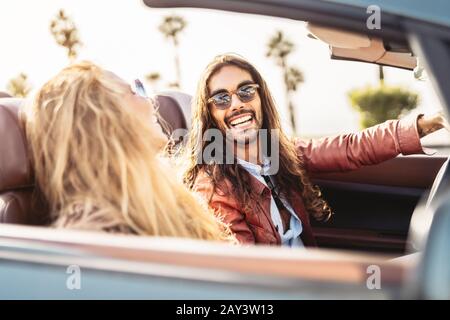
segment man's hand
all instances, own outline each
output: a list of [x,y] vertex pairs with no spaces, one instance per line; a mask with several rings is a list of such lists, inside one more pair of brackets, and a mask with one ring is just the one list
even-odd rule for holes
[[450,131],[450,126],[446,119],[445,119],[444,115],[442,111],[432,115],[423,115],[419,116],[417,121],[418,127],[418,131],[420,138],[421,138],[433,132],[443,128],[446,128],[446,130]]

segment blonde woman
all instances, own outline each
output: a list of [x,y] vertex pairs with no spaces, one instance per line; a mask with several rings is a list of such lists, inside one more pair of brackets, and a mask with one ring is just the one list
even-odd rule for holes
[[41,88],[28,108],[26,120],[26,133],[30,146],[37,186],[47,200],[55,227],[62,227],[144,235],[169,236],[213,240],[233,240],[227,227],[203,206],[197,200],[184,186],[174,179],[173,170],[157,156],[168,140],[155,119],[157,112],[151,99],[147,98],[138,83],[138,92],[116,75],[89,62],[81,62],[64,69]]

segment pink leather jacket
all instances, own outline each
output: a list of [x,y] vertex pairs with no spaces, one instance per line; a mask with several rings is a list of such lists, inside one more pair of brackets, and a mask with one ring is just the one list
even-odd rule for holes
[[[297,151],[303,158],[307,172],[340,172],[358,169],[362,166],[376,164],[395,157],[400,153],[404,155],[424,153],[417,130],[417,119],[390,120],[359,132],[306,141],[300,139],[296,140]],[[281,245],[281,240],[279,234],[276,230],[271,218],[270,212],[271,192],[265,185],[249,174],[250,184],[255,196],[246,211],[233,192],[234,188],[228,180],[224,180],[222,185],[213,192],[213,186],[208,175],[203,172],[198,175],[194,187],[197,192],[208,201],[211,208],[218,214],[222,215],[225,222],[229,223],[239,242],[245,244]],[[288,198],[292,207],[302,222],[303,228],[301,238],[305,246],[316,246],[309,219],[300,194],[292,194]],[[226,193],[222,190],[231,190]]]

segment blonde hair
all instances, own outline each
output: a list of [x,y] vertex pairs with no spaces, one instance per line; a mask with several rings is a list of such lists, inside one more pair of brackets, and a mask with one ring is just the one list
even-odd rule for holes
[[64,69],[41,88],[28,108],[26,120],[26,134],[29,141],[37,186],[48,202],[55,226],[126,232],[142,235],[169,236],[216,240],[232,239],[228,227],[195,198],[190,191],[173,177],[173,169],[162,162],[158,155],[162,142],[156,138],[155,129],[124,104],[122,97],[127,89],[119,79],[115,79],[112,74],[89,62],[80,62]]

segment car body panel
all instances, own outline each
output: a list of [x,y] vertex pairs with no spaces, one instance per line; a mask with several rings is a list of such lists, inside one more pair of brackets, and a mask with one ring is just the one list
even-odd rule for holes
[[444,26],[450,26],[450,17],[447,12],[450,12],[450,2],[446,0],[434,0],[431,2],[425,2],[421,0],[394,0],[396,1],[388,0],[324,0],[326,1],[365,8],[375,5],[381,7],[381,14],[385,11],[401,16],[412,17],[416,19],[433,23],[438,23]]
[[344,173],[335,173],[317,174],[313,175],[313,181],[319,185],[325,198],[335,213],[331,220],[325,223],[312,222],[319,246],[346,249],[370,250],[402,254],[409,248],[408,235],[412,215],[416,206],[427,191],[432,185],[437,174],[447,157],[441,156],[418,156],[401,156],[377,165],[364,167],[358,170]]
[[[338,294],[342,299],[349,298],[357,291],[364,297],[372,299],[394,298],[398,296],[404,276],[414,268],[415,263],[406,266],[389,260],[390,256],[373,256],[321,250],[307,250],[259,246],[245,247],[184,239],[129,236],[92,232],[12,225],[0,225],[0,298],[7,299],[17,297],[38,298],[135,298],[188,299],[192,298],[209,299],[242,299],[251,297],[255,299],[273,299],[330,298]],[[373,264],[382,268],[383,290],[368,290],[366,282],[369,275],[366,269]],[[69,290],[66,286],[69,276],[65,269],[72,265],[80,266],[83,290]]]

